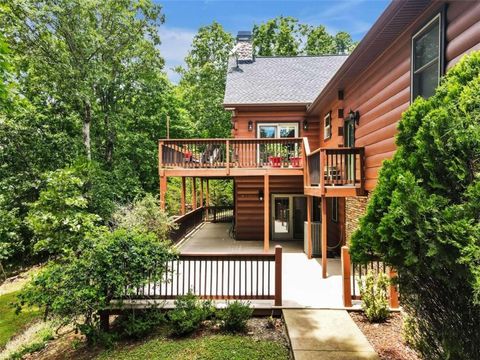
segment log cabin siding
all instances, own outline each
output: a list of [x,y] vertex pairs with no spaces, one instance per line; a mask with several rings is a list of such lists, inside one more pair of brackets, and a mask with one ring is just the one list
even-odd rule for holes
[[[382,161],[392,157],[395,151],[395,137],[400,116],[410,105],[410,75],[411,39],[416,31],[441,9],[440,3],[434,3],[389,47],[366,69],[348,85],[343,88],[344,94],[344,102],[336,100],[321,107],[319,114],[319,118],[321,126],[320,141],[320,146],[332,146],[341,145],[343,141],[342,137],[337,138],[335,129],[343,126],[343,119],[339,119],[332,116],[333,133],[332,140],[323,141],[323,116],[330,110],[334,116],[338,107],[342,106],[346,115],[351,109],[360,111],[360,122],[356,129],[356,146],[365,147],[365,173],[366,179],[365,186],[367,191],[371,191],[375,187]],[[445,59],[444,63],[446,69],[452,67],[464,54],[480,49],[480,2],[461,2],[449,1],[446,8]]]
[[[264,213],[263,202],[258,199],[259,190],[264,190],[263,176],[255,176],[251,177],[235,177],[235,203],[236,225],[236,238],[239,240],[263,240],[263,235]],[[303,176],[270,176],[270,194],[303,194]]]

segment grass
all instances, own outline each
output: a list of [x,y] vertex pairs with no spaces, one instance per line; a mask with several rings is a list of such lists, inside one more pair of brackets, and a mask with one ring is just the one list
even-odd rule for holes
[[117,360],[144,359],[152,360],[156,359],[169,360],[192,360],[196,359],[209,360],[243,360],[270,359],[281,360],[289,358],[288,350],[284,345],[269,341],[260,341],[246,336],[224,335],[209,335],[195,338],[177,339],[169,339],[162,337],[152,339],[139,345],[106,351],[97,357],[98,360],[102,360],[113,359]]
[[40,316],[40,310],[33,308],[24,308],[21,313],[17,315],[15,313],[15,309],[10,305],[16,301],[16,297],[19,293],[19,291],[15,291],[0,296],[0,349],[4,348],[8,341],[15,335],[22,331],[27,325]]

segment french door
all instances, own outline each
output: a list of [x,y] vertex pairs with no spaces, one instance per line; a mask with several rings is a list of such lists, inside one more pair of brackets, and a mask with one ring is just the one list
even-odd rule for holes
[[272,195],[271,210],[271,220],[270,218],[272,239],[275,240],[285,240],[302,239],[303,237],[304,222],[306,219],[306,198],[302,195],[277,194]]
[[[298,123],[257,123],[257,135],[259,138],[274,139],[278,138],[279,139],[294,138],[298,137]],[[273,156],[288,156],[289,159],[292,156],[298,156],[298,150],[297,145],[292,143],[283,145],[275,144],[260,144],[258,147],[257,161],[264,163],[268,162],[268,157]]]

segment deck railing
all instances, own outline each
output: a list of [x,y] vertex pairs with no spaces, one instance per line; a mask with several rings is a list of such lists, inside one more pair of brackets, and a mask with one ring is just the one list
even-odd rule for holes
[[[125,297],[131,299],[174,299],[179,296],[191,293],[206,299],[239,299],[250,300],[254,299],[264,300],[273,299],[275,306],[282,306],[282,247],[276,246],[274,255],[262,253],[256,254],[208,254],[184,253],[179,255],[177,259],[168,261],[163,270],[162,280],[153,281],[141,288],[135,289],[125,289]],[[145,274],[147,279],[156,278],[151,274]]]
[[251,139],[199,139],[159,140],[159,153],[160,169],[174,168],[291,168],[301,169],[303,165],[303,157],[302,138],[278,138],[272,139],[255,138]]
[[204,206],[191,211],[173,220],[174,226],[170,233],[170,240],[174,243],[176,243],[183,238],[203,222],[229,222],[233,221],[234,213],[234,206]]
[[[341,252],[342,269],[343,289],[343,301],[345,307],[352,307],[352,300],[361,300],[360,288],[358,282],[368,274],[368,272],[372,272],[377,275],[381,273],[387,274],[391,279],[396,277],[396,273],[393,269],[389,267],[383,262],[379,260],[372,260],[365,264],[359,264],[355,263],[350,260],[349,248],[347,246],[343,246]],[[389,287],[389,304],[391,308],[398,308],[399,306],[397,285],[391,284]]]
[[308,186],[352,186],[363,187],[364,177],[364,148],[320,148],[313,152],[307,156],[309,180]]

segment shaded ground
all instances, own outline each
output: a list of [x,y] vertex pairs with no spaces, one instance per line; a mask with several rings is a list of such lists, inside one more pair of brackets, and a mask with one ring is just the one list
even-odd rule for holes
[[373,346],[375,350],[379,355],[380,359],[389,360],[418,360],[420,359],[413,350],[404,343],[402,337],[402,326],[403,322],[401,313],[397,312],[391,314],[390,318],[384,323],[375,324],[369,323],[367,319],[362,312],[350,312],[349,314]]
[[142,341],[129,341],[119,342],[112,351],[99,348],[87,347],[82,336],[72,333],[67,334],[49,343],[46,348],[31,355],[25,359],[55,360],[66,359],[84,360],[89,359],[170,359],[174,360],[207,359],[244,359],[248,360],[261,359],[290,360],[288,341],[283,323],[280,319],[275,320],[272,328],[272,322],[265,318],[251,318],[248,323],[248,331],[242,335],[222,335],[217,327],[204,327],[191,336],[183,339],[172,339],[165,335],[165,331],[159,330],[158,334],[153,335]]

